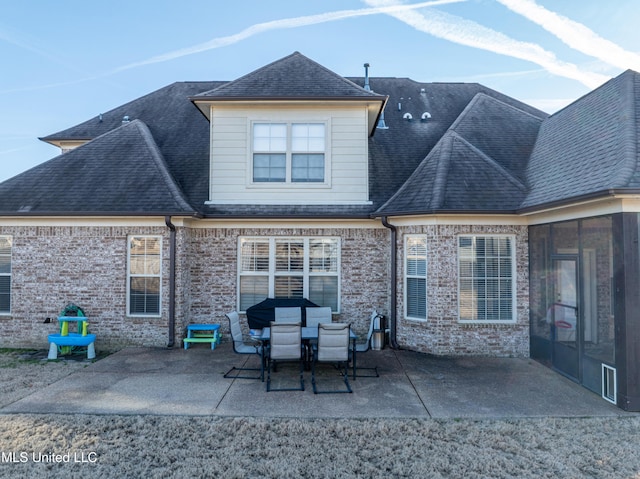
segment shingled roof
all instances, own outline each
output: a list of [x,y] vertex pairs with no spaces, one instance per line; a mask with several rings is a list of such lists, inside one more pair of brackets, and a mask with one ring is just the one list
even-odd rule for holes
[[196,209],[208,199],[209,145],[209,124],[189,100],[191,95],[217,87],[227,82],[217,81],[207,82],[176,82],[97,116],[70,128],[41,138],[44,141],[53,143],[67,140],[91,140],[122,125],[123,120],[126,116],[130,121],[139,119],[147,125],[156,143],[162,152],[169,172],[186,197]]
[[194,96],[192,100],[231,100],[264,99],[271,100],[290,99],[337,100],[341,99],[356,100],[371,100],[384,101],[386,96],[374,93],[359,86],[310,59],[298,52],[294,52],[290,55],[271,63],[220,87]]
[[53,215],[64,214],[118,215],[123,214],[195,214],[193,210],[168,171],[164,158],[146,125],[141,120],[135,120],[102,135],[90,142],[23,173],[0,184],[0,197],[2,201],[2,211],[23,214]]
[[484,93],[478,93],[409,178],[390,200],[378,210],[378,214],[413,214],[449,211],[454,212],[473,211],[514,212],[519,206],[526,193],[524,170],[544,116],[524,111]]
[[640,149],[640,74],[628,70],[547,119],[542,125],[526,173],[529,191],[522,205],[524,209],[586,195],[603,194],[612,189],[640,187],[639,153]]
[[[445,212],[492,212],[515,213],[585,196],[640,189],[639,157],[640,119],[640,75],[629,70],[551,117],[530,106],[476,83],[419,83],[406,78],[369,78],[370,90],[364,88],[364,78],[343,78],[297,52],[231,82],[177,82],[66,130],[41,138],[55,144],[65,141],[85,141],[89,143],[0,184],[0,214],[195,214],[229,217],[360,217]],[[191,101],[215,102],[241,98],[250,101],[264,99],[359,99],[373,103],[387,100],[384,116],[387,129],[379,129],[369,139],[369,183],[370,205],[206,205],[209,195],[209,123]],[[123,124],[125,115],[132,122]]]

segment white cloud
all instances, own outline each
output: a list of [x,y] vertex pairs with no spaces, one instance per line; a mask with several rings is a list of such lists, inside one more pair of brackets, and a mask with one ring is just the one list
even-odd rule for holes
[[[389,12],[388,14],[418,30],[439,38],[470,47],[481,49],[531,62],[540,66],[550,73],[578,81],[590,88],[594,88],[607,81],[610,77],[583,70],[574,64],[559,60],[554,54],[533,43],[519,41],[472,21],[436,10],[430,10],[428,17],[416,11],[405,11]],[[363,0],[367,5],[378,8],[400,4],[395,0]]]
[[364,9],[346,10],[306,16],[271,21],[253,25],[235,34],[223,37],[219,37],[203,43],[157,56],[114,69],[111,74],[141,66],[163,62],[198,53],[234,44],[261,33],[272,30],[297,28],[305,26],[336,21],[348,18],[397,12],[462,2],[466,0],[435,0],[413,4],[391,5]]
[[518,14],[537,24],[554,35],[567,45],[580,52],[598,59],[610,65],[623,69],[632,69],[640,71],[640,55],[627,51],[615,43],[603,38],[582,24],[544,8],[532,0],[496,0],[501,4]]

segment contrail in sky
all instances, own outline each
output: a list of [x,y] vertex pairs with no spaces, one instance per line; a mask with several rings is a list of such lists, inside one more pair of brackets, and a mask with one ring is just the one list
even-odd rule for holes
[[295,28],[340,20],[348,18],[405,11],[461,2],[466,0],[435,0],[431,1],[412,4],[394,5],[352,10],[345,10],[320,14],[277,20],[253,25],[235,34],[223,37],[219,37],[203,43],[157,56],[138,62],[133,63],[114,69],[109,73],[115,73],[145,65],[163,62],[190,55],[230,45],[267,31],[273,30]]
[[[418,30],[452,42],[536,63],[552,74],[576,80],[592,89],[598,87],[610,78],[596,73],[581,70],[578,66],[557,59],[553,53],[546,50],[537,44],[515,40],[501,33],[483,26],[475,22],[436,10],[430,10],[428,17],[418,12],[412,11],[400,11],[387,13]],[[378,7],[398,5],[397,0],[362,0],[369,6]]]
[[601,37],[584,25],[551,11],[539,5],[534,0],[496,0],[501,4],[518,14],[537,24],[554,35],[571,48],[585,54],[596,58],[610,65],[623,69],[633,69],[640,72],[640,55],[626,50],[614,43]]

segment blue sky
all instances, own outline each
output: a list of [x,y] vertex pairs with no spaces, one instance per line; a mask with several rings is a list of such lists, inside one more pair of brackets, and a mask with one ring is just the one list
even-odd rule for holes
[[0,78],[0,182],[58,155],[58,150],[37,138],[70,127],[175,81],[208,80],[232,80],[297,50],[343,76],[363,76],[363,63],[371,63],[370,76],[408,77],[421,82],[477,82],[552,113],[629,68],[640,72],[640,11],[635,0],[446,0],[426,2],[403,0],[234,0],[229,2],[196,0],[112,0],[108,2],[27,0],[3,3],[0,19],[0,57],[3,63]]

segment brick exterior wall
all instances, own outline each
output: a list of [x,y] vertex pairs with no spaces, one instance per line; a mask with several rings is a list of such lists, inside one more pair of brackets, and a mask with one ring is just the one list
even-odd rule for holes
[[[223,334],[229,333],[228,322],[223,314],[237,309],[237,278],[238,238],[245,236],[271,236],[292,237],[315,236],[333,236],[341,238],[341,312],[333,320],[350,322],[355,332],[365,334],[368,329],[368,321],[372,308],[387,311],[389,303],[389,232],[384,229],[345,229],[341,228],[299,229],[288,228],[260,229],[193,229],[186,233],[190,238],[189,249],[191,258],[189,271],[190,281],[184,283],[185,290],[180,293],[185,298],[190,296],[190,313],[181,319],[180,329],[189,323],[210,322],[221,322]],[[245,328],[247,322],[241,321]]]
[[[81,307],[89,319],[89,330],[97,335],[96,349],[111,350],[126,345],[165,346],[167,342],[169,247],[168,229],[164,227],[131,227],[35,226],[31,227],[0,227],[0,233],[13,236],[12,259],[12,307],[10,316],[0,316],[0,344],[4,347],[47,347],[47,335],[58,332],[58,325],[55,319],[69,302]],[[126,317],[127,245],[128,235],[161,235],[163,239],[162,317]],[[55,322],[48,324],[44,323],[45,318],[52,318]]]
[[[57,323],[44,324],[45,317],[55,318],[70,301],[82,307],[89,318],[91,332],[97,334],[96,349],[111,350],[128,345],[165,347],[169,340],[169,264],[170,233],[167,227],[47,226],[0,227],[0,234],[13,236],[12,263],[12,314],[0,316],[0,347],[47,347],[47,334],[57,332]],[[440,355],[529,356],[527,227],[508,227],[414,226],[398,228],[398,283],[397,340],[403,348]],[[358,334],[363,335],[367,332],[370,313],[373,308],[388,316],[390,305],[390,232],[383,228],[194,228],[178,227],[176,234],[176,260],[175,347],[181,347],[186,325],[190,323],[219,322],[227,339],[229,331],[225,313],[237,309],[237,278],[238,238],[242,236],[333,236],[341,238],[341,313],[333,319],[350,322]],[[457,235],[463,233],[499,233],[516,235],[518,324],[500,325],[470,325],[457,323]],[[162,317],[130,317],[126,315],[127,240],[130,235],[162,235]],[[428,321],[411,321],[403,318],[404,234],[425,234],[428,238]]]
[[[466,355],[508,357],[529,357],[529,303],[527,226],[462,226],[430,225],[398,228],[398,241],[397,340],[400,346],[412,350],[444,356],[462,356]],[[458,322],[458,268],[457,237],[462,234],[509,234],[515,236],[516,257],[517,319],[516,324],[471,324]],[[404,318],[404,237],[409,234],[418,234],[427,236],[427,321],[409,320]]]

